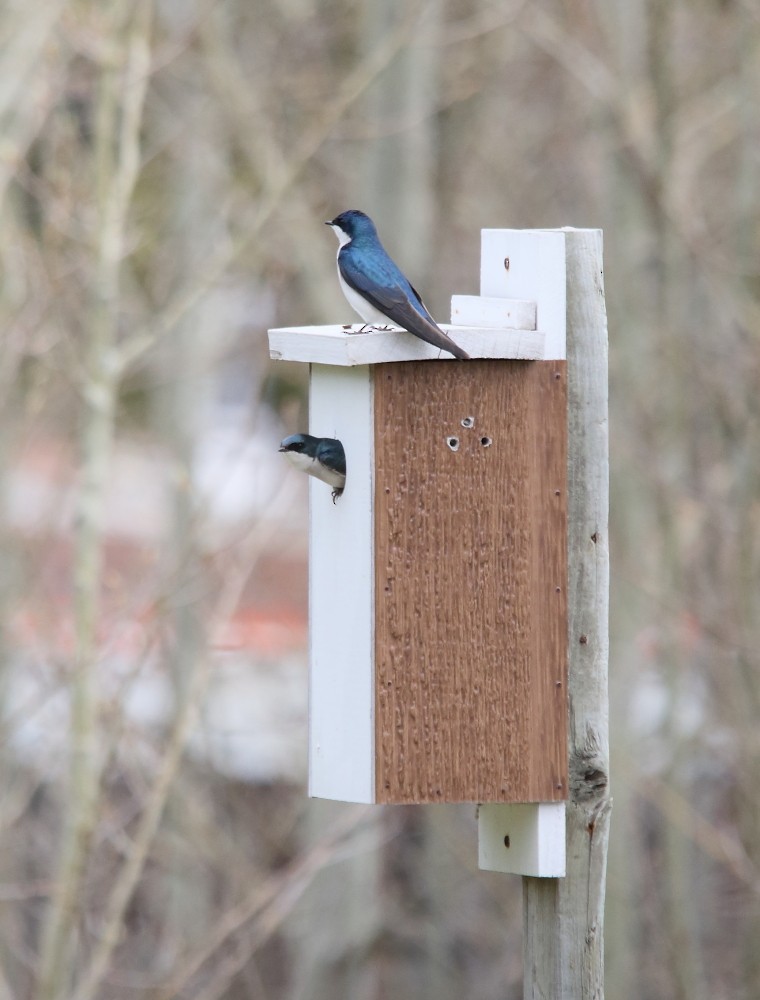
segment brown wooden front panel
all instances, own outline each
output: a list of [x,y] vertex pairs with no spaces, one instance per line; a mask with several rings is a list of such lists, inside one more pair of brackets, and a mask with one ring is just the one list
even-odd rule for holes
[[[375,679],[376,795],[379,802],[483,801],[525,802],[564,799],[567,791],[566,706],[567,615],[566,598],[566,369],[564,362],[473,361],[409,362],[375,366]],[[446,445],[449,437],[459,438],[458,451]],[[468,416],[475,420],[472,429],[461,426]]]

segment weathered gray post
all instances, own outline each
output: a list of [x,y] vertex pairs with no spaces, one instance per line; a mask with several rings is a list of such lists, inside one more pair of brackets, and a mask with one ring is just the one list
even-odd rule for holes
[[528,1000],[599,1000],[604,996],[603,961],[604,902],[610,813],[607,691],[609,580],[608,511],[609,499],[607,331],[602,258],[602,233],[598,230],[566,230],[568,401],[568,487],[569,777],[566,871],[565,879],[524,878],[524,997]]

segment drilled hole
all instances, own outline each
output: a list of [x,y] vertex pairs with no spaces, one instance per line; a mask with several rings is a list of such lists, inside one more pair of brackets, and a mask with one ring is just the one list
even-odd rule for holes
[[487,447],[491,446],[492,442],[491,438],[487,436],[483,436],[480,440],[480,442],[483,447]]
[[509,271],[510,267],[510,258],[505,256],[504,261],[504,266],[505,270]]
[[510,848],[510,837],[508,834],[504,836],[504,844],[506,848]]
[[451,436],[446,439],[448,447],[455,453],[459,448],[460,443],[458,438],[454,436]]
[[473,428],[475,421],[473,416],[467,416],[461,420],[462,427],[467,428]]

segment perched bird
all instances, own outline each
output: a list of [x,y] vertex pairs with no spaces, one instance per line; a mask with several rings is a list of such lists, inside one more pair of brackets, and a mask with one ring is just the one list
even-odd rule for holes
[[348,210],[325,224],[332,227],[339,241],[337,264],[340,284],[348,302],[367,324],[376,326],[390,324],[400,327],[434,346],[449,352],[459,359],[468,359],[469,355],[455,343],[439,328],[423,303],[419,295],[384,249],[372,220],[361,211]]
[[285,438],[281,443],[279,449],[296,468],[311,475],[333,487],[332,495],[333,501],[343,493],[346,477],[346,461],[344,449],[340,440],[331,438],[319,438],[306,434],[298,433]]

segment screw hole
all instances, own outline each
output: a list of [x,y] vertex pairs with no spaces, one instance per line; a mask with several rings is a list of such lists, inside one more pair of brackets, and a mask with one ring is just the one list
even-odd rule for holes
[[449,436],[446,440],[448,447],[455,453],[459,448],[459,439],[454,436]]
[[487,447],[491,446],[492,442],[491,438],[487,436],[482,436],[480,442],[483,447]]
[[473,428],[475,420],[473,416],[467,416],[461,420],[462,427],[467,428]]
[[510,258],[505,256],[504,261],[504,266],[505,270],[509,271],[510,267]]
[[508,834],[504,836],[504,845],[506,848],[510,848],[510,837]]

